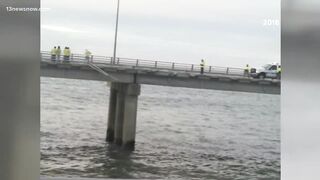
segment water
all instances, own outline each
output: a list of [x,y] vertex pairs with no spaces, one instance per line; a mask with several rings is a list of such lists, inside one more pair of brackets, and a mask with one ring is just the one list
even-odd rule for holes
[[106,83],[102,82],[46,78],[41,78],[41,174],[51,176],[99,177],[112,178],[155,178],[188,179],[194,178],[223,180],[228,179],[280,179],[280,96],[274,95],[206,90],[143,85],[138,104],[138,113],[136,143],[136,150],[131,153],[120,151],[115,147],[105,143],[109,95],[109,90]]

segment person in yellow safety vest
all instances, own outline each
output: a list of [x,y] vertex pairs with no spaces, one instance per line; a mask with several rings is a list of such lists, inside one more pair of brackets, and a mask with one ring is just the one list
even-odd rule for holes
[[277,68],[277,78],[280,79],[281,79],[281,65],[278,65]]
[[61,50],[59,45],[58,48],[56,50],[56,55],[58,62],[60,60]]
[[54,61],[56,60],[56,53],[57,49],[55,45],[54,47],[51,51],[51,60]]
[[88,62],[90,59],[90,57],[92,53],[87,49],[85,49],[85,58]]
[[248,76],[249,77],[250,72],[251,68],[250,68],[249,64],[247,64],[244,71],[244,76]]
[[201,59],[200,68],[200,73],[203,74],[204,72],[204,68],[205,64],[204,59]]
[[65,47],[64,52],[63,50],[64,56],[64,60],[68,61],[70,58],[71,53],[69,47]]

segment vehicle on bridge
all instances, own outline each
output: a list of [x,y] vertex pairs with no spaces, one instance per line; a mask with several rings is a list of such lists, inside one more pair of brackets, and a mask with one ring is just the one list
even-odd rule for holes
[[257,69],[255,73],[251,72],[251,77],[256,78],[262,79],[267,78],[276,79],[280,79],[281,77],[281,70],[279,73],[279,69],[281,69],[281,65],[279,64],[267,64],[263,66],[262,69]]

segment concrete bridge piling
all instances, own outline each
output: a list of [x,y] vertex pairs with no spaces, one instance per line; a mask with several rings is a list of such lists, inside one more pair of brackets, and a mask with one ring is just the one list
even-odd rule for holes
[[112,82],[110,88],[110,96],[109,107],[108,124],[106,141],[109,142],[114,143],[120,146],[125,149],[134,150],[136,129],[137,106],[138,98],[140,94],[140,90],[141,88],[140,84],[126,83],[122,83]]

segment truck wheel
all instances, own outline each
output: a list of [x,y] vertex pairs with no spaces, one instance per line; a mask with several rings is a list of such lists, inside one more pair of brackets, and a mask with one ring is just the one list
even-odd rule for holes
[[260,79],[264,79],[265,78],[265,74],[262,73],[258,75],[259,80]]

